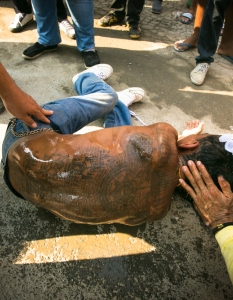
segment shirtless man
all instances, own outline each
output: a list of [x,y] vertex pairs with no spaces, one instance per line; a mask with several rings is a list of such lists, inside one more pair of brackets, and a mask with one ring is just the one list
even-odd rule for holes
[[[111,67],[107,65],[98,65],[73,77],[75,89],[80,96],[60,100],[44,105],[44,109],[53,110],[53,115],[49,116],[50,124],[44,124],[36,120],[40,133],[26,126],[19,120],[9,126],[6,135],[3,145],[3,157],[4,177],[7,184],[13,192],[38,206],[42,207],[64,219],[77,223],[100,224],[117,222],[128,225],[136,225],[149,221],[155,221],[164,217],[170,208],[172,194],[179,182],[179,178],[185,178],[181,168],[190,159],[196,160],[201,159],[216,183],[219,173],[229,180],[223,169],[231,168],[232,154],[224,150],[224,143],[218,142],[218,137],[206,134],[202,135],[197,134],[186,136],[191,133],[201,131],[203,124],[195,123],[189,125],[178,141],[178,133],[172,126],[166,123],[157,123],[149,126],[122,126],[132,124],[127,105],[142,98],[142,90],[132,88],[133,94],[130,90],[118,94],[100,78],[106,79],[112,72]],[[71,135],[76,131],[92,121],[103,116],[105,127],[121,126],[97,131],[81,135]],[[207,157],[211,150],[213,159],[210,163],[201,156]],[[213,176],[211,166],[218,170]],[[216,168],[221,158],[221,168]],[[218,145],[218,153],[213,151]],[[26,131],[31,135],[23,136]]]

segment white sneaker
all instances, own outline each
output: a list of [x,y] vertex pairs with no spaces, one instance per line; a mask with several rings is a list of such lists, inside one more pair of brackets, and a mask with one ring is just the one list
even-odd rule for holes
[[31,13],[32,14],[21,13],[17,13],[14,18],[12,22],[8,28],[11,32],[18,32],[22,31],[24,27],[32,22],[33,22],[33,14]]
[[208,63],[199,63],[190,74],[190,76],[191,82],[195,84],[195,85],[199,85],[203,84],[204,81],[208,70],[210,66]]
[[61,22],[59,22],[59,27],[69,38],[74,39],[75,39],[75,31],[73,25],[68,21],[70,20],[66,19]]
[[103,80],[105,80],[109,77],[110,77],[113,72],[113,68],[110,65],[106,64],[98,64],[94,66],[93,66],[82,72],[77,74],[72,78],[72,82],[75,83],[79,76],[84,73],[89,73],[87,72],[93,73],[98,77]]
[[144,90],[141,88],[137,87],[133,87],[124,90],[120,92],[117,92],[118,96],[118,99],[122,102],[128,107],[129,106],[133,103],[140,101],[141,101],[145,94]]

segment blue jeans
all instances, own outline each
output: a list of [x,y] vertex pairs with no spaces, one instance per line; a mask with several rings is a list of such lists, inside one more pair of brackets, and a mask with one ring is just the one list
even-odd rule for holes
[[206,7],[202,23],[200,30],[198,41],[198,50],[199,56],[196,57],[196,64],[203,63],[205,62],[210,64],[210,63],[214,62],[213,56],[217,49],[221,30],[224,20],[224,16],[226,11],[232,0],[209,0]]
[[[96,120],[99,118],[104,118],[104,128],[128,125],[132,125],[130,113],[127,106],[126,106],[119,100],[115,90],[102,80],[98,78],[95,74],[86,72],[80,75],[74,85],[74,89],[79,95],[47,103],[42,107],[54,111],[53,115],[49,116],[50,124],[43,123],[35,119],[38,125],[36,129],[33,129],[24,124],[21,120],[18,120],[14,129],[16,133],[23,132],[28,132],[39,129],[48,128],[59,131],[62,134],[72,134],[91,122]],[[19,196],[16,191],[12,187],[8,178],[6,165],[7,163],[7,155],[11,146],[20,138],[14,135],[11,130],[11,126],[9,123],[2,147],[2,158],[1,165],[4,170],[4,178],[6,183],[13,193]]]
[[[70,11],[73,22],[76,35],[77,48],[81,52],[95,47],[94,40],[94,9],[93,0],[66,0],[68,7]],[[40,0],[32,0],[32,4],[34,13],[36,18],[37,25],[37,29],[39,37],[38,42],[45,46],[50,46],[59,44],[61,41],[60,33],[58,24],[57,13],[56,0],[48,0],[44,1]]]

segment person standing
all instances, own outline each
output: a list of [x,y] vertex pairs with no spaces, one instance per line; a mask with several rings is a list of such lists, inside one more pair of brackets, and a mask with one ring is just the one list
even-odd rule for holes
[[145,0],[114,0],[111,5],[111,10],[103,17],[99,20],[99,25],[105,27],[110,26],[116,24],[122,23],[125,19],[126,17],[126,22],[129,28],[129,34],[132,39],[139,39],[141,35],[141,30],[139,26],[140,16],[141,12],[142,12]]
[[[214,62],[213,56],[216,51],[218,46],[218,42],[224,21],[225,15],[226,12],[230,14],[230,19],[227,15],[225,25],[224,34],[225,38],[230,38],[228,43],[230,43],[227,48],[226,46],[228,52],[233,52],[233,45],[232,41],[230,42],[230,39],[232,39],[232,26],[228,27],[228,21],[232,23],[233,13],[233,9],[228,10],[233,0],[209,0],[206,7],[202,23],[200,30],[198,41],[198,50],[199,56],[195,57],[196,62],[196,66],[190,74],[190,78],[192,83],[196,85],[201,85],[204,81],[209,68],[211,63]],[[225,52],[224,57],[229,60],[233,63],[233,57]],[[223,50],[219,49],[218,52],[219,54],[223,55]]]
[[[99,55],[95,49],[94,36],[94,9],[93,0],[67,0],[67,5],[71,15],[75,30],[75,34],[78,50],[83,54],[85,67],[88,68],[100,63]],[[48,51],[56,50],[61,40],[57,19],[56,10],[56,0],[49,0],[45,1],[39,0],[32,0],[33,9],[36,18],[38,35],[39,35],[38,42],[24,50],[22,56],[26,59],[32,60],[33,59]]]
[[[33,12],[31,4],[31,1],[25,0],[12,0],[12,1],[14,5],[14,9],[16,14],[13,20],[9,26],[9,30],[14,33],[19,32],[21,32],[25,27],[33,22]],[[57,15],[59,26],[59,27],[69,38],[74,39],[75,39],[75,32],[73,26],[69,21],[67,17],[67,16],[66,8],[63,2],[63,0],[57,0]]]

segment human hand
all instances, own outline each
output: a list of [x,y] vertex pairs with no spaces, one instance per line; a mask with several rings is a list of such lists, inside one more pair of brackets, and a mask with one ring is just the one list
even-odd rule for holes
[[6,97],[2,99],[5,107],[10,113],[16,117],[24,122],[24,123],[33,128],[36,128],[37,126],[36,122],[30,117],[33,116],[39,120],[45,123],[50,123],[50,120],[45,116],[49,116],[53,114],[53,111],[42,109],[32,97],[24,92],[19,88],[15,86],[14,92],[10,94]]
[[191,122],[191,121],[186,122],[186,128],[182,133],[180,137],[179,135],[179,140],[187,136],[194,134],[198,134],[202,132],[204,128],[204,123],[199,121],[200,120],[195,120]]
[[198,212],[207,226],[209,225],[213,228],[220,224],[231,222],[233,222],[233,194],[231,190],[230,184],[221,176],[218,177],[218,181],[221,188],[221,192],[214,183],[212,179],[206,169],[204,165],[198,160],[196,164],[192,161],[188,161],[188,167],[183,165],[182,170],[189,181],[191,186],[186,183],[183,179],[180,179],[180,183],[182,187],[186,190],[193,199],[195,203]]

